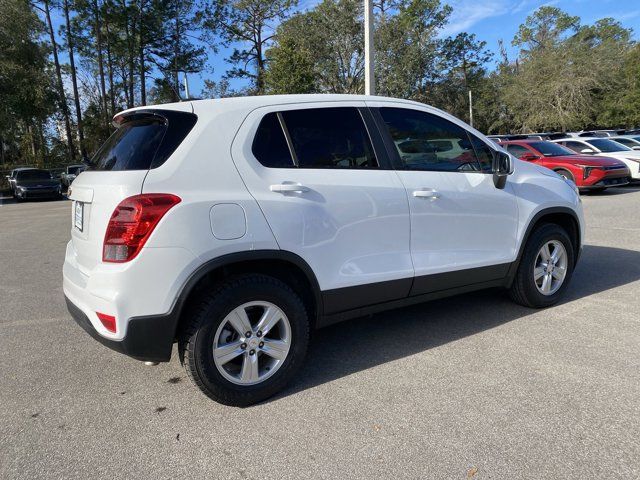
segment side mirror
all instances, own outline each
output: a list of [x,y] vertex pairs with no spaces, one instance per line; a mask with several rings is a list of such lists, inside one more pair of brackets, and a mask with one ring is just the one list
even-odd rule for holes
[[523,154],[519,157],[520,160],[529,161],[533,161],[538,159],[539,157],[532,152],[528,152]]
[[592,154],[594,153],[593,149],[589,148],[584,148],[580,150],[580,153],[587,154]]
[[494,156],[493,165],[493,177],[495,188],[502,189],[505,187],[508,175],[513,174],[513,163],[510,155],[504,152],[497,151]]

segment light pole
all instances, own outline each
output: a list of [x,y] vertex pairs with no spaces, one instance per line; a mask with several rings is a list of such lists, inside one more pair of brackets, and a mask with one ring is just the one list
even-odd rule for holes
[[374,31],[373,16],[373,0],[365,0],[364,20],[365,34],[365,95],[375,95],[374,61],[374,56],[373,35]]
[[190,97],[189,87],[187,73],[188,72],[184,71],[184,80],[185,94],[185,98],[187,101]]

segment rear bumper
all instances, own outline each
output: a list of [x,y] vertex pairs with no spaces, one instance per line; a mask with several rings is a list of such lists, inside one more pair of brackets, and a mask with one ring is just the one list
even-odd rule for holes
[[141,361],[166,362],[170,360],[171,352],[177,320],[172,313],[167,314],[133,318],[129,320],[127,332],[123,340],[111,340],[99,334],[95,329],[86,314],[67,297],[65,296],[68,311],[74,320],[92,337],[100,343],[113,350]]
[[[114,350],[140,360],[151,361],[169,361],[178,318],[177,298],[190,273],[195,269],[198,259],[186,250],[178,248],[146,248],[131,263],[107,265],[99,262],[91,270],[81,269],[73,242],[69,242],[63,268],[63,289],[69,311],[78,324],[99,342]],[[98,317],[97,312],[116,317],[116,332],[107,330]]]

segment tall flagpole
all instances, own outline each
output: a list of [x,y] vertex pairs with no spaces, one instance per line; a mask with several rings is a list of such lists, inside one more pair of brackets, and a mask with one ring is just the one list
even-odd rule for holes
[[365,95],[375,95],[374,61],[374,56],[373,35],[374,31],[373,18],[373,0],[365,0],[364,20],[365,34]]

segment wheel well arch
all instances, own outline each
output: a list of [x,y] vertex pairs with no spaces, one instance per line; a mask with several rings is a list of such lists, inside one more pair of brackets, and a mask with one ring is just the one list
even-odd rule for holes
[[541,225],[550,223],[558,225],[566,231],[571,241],[574,251],[574,267],[578,260],[582,240],[580,237],[581,233],[578,218],[576,214],[572,209],[565,207],[551,207],[540,211],[533,216],[528,225],[519,248],[517,259],[513,264],[508,275],[508,284],[510,285],[514,277],[525,249],[527,243],[532,233]]
[[189,308],[205,291],[209,291],[215,284],[230,276],[246,273],[260,273],[279,279],[291,287],[301,298],[305,306],[313,328],[323,312],[320,288],[312,269],[303,259],[294,253],[278,250],[256,250],[225,255],[206,262],[195,271],[183,287],[174,306],[174,313],[176,320],[174,339],[179,337],[189,312]]

